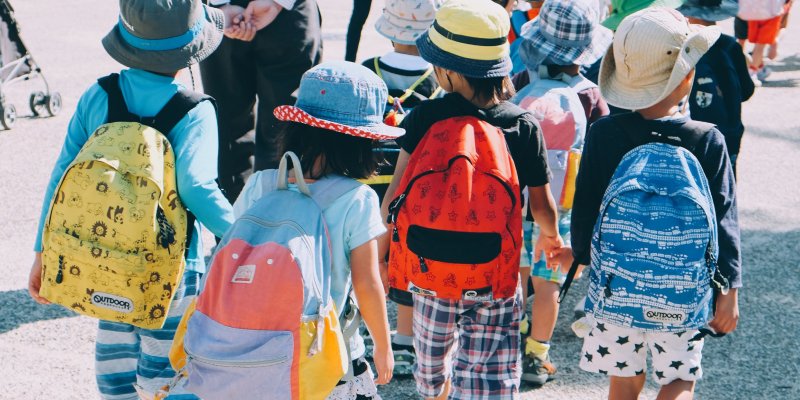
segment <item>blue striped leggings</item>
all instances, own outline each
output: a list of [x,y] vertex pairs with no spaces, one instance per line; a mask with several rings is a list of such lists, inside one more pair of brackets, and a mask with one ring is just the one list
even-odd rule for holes
[[[170,366],[168,355],[176,329],[186,308],[197,294],[200,274],[192,271],[186,271],[173,299],[165,324],[162,329],[152,330],[143,329],[127,324],[104,321],[100,321],[96,342],[96,378],[101,397],[106,400],[135,400],[139,398],[133,385],[137,384],[150,393],[154,393],[173,379],[175,372]],[[176,388],[170,393],[169,400],[198,400],[196,396]]]

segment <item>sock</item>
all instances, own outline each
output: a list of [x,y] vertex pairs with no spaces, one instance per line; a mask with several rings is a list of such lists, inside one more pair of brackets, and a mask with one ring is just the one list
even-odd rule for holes
[[541,342],[537,341],[530,337],[526,340],[526,347],[525,351],[526,355],[530,355],[537,358],[541,360],[547,360],[549,350],[551,346],[549,342]]
[[410,336],[403,335],[399,334],[395,334],[393,338],[392,339],[392,343],[397,345],[404,346],[413,346],[413,338]]
[[527,335],[530,331],[529,332],[530,326],[530,321],[528,317],[527,313],[526,313],[520,322],[520,332],[522,336]]

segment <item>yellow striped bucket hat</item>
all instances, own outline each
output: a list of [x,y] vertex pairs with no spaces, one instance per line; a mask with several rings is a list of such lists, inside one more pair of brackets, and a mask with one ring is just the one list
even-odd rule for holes
[[436,66],[457,72],[469,77],[478,78],[486,78],[508,76],[513,68],[509,55],[509,44],[507,38],[510,28],[509,15],[503,7],[488,0],[449,0],[438,10],[434,23],[424,34],[417,39],[416,43],[422,58]]

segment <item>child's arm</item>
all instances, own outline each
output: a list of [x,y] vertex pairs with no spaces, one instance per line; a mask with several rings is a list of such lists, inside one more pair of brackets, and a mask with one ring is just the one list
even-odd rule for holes
[[[393,177],[385,193],[381,206],[381,218],[383,223],[387,226],[387,230],[391,231],[392,227],[388,225],[387,221],[389,205],[393,200],[401,179],[407,167],[410,154],[404,150],[401,149],[396,163]],[[390,234],[385,234],[378,239],[378,252],[381,272],[381,276],[388,293],[388,266],[385,261],[390,247]]]
[[383,287],[378,270],[378,249],[377,240],[373,239],[354,249],[350,253],[351,273],[354,292],[364,321],[373,339],[375,346],[373,357],[377,372],[376,384],[386,384],[391,380],[394,366],[394,359],[390,344],[390,335]]
[[549,269],[557,268],[557,261],[553,258],[557,250],[563,247],[563,241],[558,231],[557,220],[558,220],[555,203],[550,190],[549,183],[541,186],[533,187],[528,188],[530,208],[533,218],[539,226],[541,231],[534,248],[534,262],[538,262],[543,251],[548,264]]
[[[28,290],[32,298],[40,304],[50,304],[47,300],[39,295],[41,283],[42,263],[41,253],[42,249],[42,235],[45,222],[56,187],[68,166],[75,158],[92,133],[91,129],[101,124],[105,116],[101,116],[92,107],[101,104],[105,104],[104,93],[96,83],[80,99],[68,126],[67,134],[60,154],[54,166],[45,192],[34,245],[35,256],[29,276]],[[86,122],[87,116],[91,120]]]
[[234,220],[232,207],[217,185],[218,132],[215,107],[209,102],[204,101],[192,110],[173,130],[174,134],[172,144],[176,158],[176,170],[178,189],[181,200],[184,204],[196,217],[206,227],[217,237],[222,237]]

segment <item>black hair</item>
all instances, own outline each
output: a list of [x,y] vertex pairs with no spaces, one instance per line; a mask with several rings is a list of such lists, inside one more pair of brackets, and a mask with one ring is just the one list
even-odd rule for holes
[[510,100],[516,92],[509,76],[486,78],[476,78],[465,76],[463,76],[474,92],[474,98],[480,100],[490,100],[496,98],[501,101]]
[[[300,159],[303,171],[312,179],[318,179],[328,174],[338,174],[355,179],[363,179],[371,177],[376,173],[381,161],[378,152],[373,151],[377,144],[377,140],[353,136],[322,128],[318,128],[295,122],[285,122],[281,128],[285,139],[286,146],[285,150],[294,152]],[[323,163],[321,171],[315,171],[314,166],[320,157]]]
[[493,2],[498,4],[505,8],[510,0],[492,0]]

